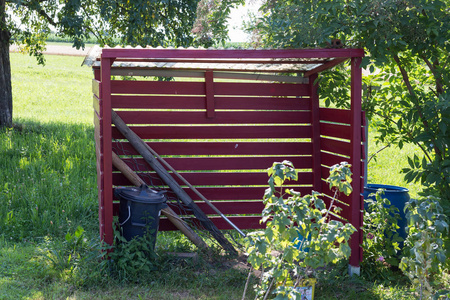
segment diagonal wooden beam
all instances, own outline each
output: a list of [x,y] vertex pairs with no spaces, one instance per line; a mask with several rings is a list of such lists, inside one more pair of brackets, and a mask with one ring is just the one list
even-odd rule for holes
[[311,70],[304,73],[304,77],[309,77],[309,76],[317,73],[331,68],[347,60],[349,58],[343,57],[345,58],[336,58],[325,63]]

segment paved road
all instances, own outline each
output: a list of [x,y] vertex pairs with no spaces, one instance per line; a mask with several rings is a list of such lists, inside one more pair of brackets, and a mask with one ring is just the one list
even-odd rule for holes
[[[64,45],[57,45],[51,44],[53,45],[47,45],[46,48],[48,48],[44,52],[44,54],[59,55],[80,56],[85,56],[89,53],[90,47],[86,47],[83,51],[82,49],[78,50],[77,49],[70,46]],[[10,52],[19,52],[19,47],[15,45],[11,45],[13,46],[10,46]]]

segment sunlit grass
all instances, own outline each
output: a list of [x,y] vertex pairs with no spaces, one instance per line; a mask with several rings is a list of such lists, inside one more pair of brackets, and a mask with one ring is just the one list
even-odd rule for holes
[[59,122],[69,124],[92,124],[93,117],[91,83],[93,77],[91,68],[84,66],[82,68],[83,57],[79,57],[46,55],[46,66],[37,65],[35,58],[25,55],[17,53],[11,53],[12,84],[13,96],[13,118],[15,122],[33,121],[43,123]]
[[376,152],[383,148],[386,145],[375,145],[374,138],[376,134],[372,129],[369,133],[369,157],[375,154],[368,165],[368,173],[367,182],[374,184],[381,184],[399,186],[407,188],[411,197],[417,197],[418,193],[422,191],[422,186],[417,183],[407,183],[404,179],[404,174],[401,172],[403,168],[409,167],[407,160],[407,157],[415,154],[420,155],[420,148],[411,144],[407,144],[400,150],[395,144],[388,147],[376,154]]

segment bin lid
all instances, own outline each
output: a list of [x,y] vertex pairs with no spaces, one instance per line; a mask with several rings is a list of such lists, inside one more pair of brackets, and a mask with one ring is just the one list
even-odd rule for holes
[[165,196],[166,190],[155,190],[148,187],[148,186],[144,184],[139,187],[122,187],[116,188],[114,192],[116,196],[122,199],[138,202],[145,203],[154,203],[154,204],[167,202]]

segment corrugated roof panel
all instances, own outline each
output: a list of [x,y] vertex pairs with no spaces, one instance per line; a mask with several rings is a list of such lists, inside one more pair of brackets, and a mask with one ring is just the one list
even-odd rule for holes
[[[100,59],[104,49],[118,50],[119,55],[124,55],[124,51],[119,50],[140,50],[144,49],[163,50],[171,51],[176,50],[176,54],[172,53],[170,57],[164,58],[160,50],[157,58],[147,57],[143,58],[139,58],[135,52],[129,57],[117,57],[112,65],[112,69],[116,68],[135,69],[164,69],[187,70],[211,70],[261,72],[307,72],[335,59],[329,55],[336,52],[338,59],[350,57],[341,55],[344,53],[356,53],[360,55],[360,49],[343,49],[349,51],[329,51],[339,49],[317,49],[318,57],[311,57],[311,49],[303,50],[305,53],[305,58],[298,54],[296,58],[288,58],[282,53],[281,58],[271,58],[265,55],[260,55],[259,50],[251,49],[241,50],[234,49],[223,50],[217,49],[191,48],[186,49],[180,48],[161,48],[163,47],[154,48],[128,47],[102,48],[95,46],[91,50],[82,64],[94,67],[100,67]],[[212,52],[217,51],[224,54],[232,53],[231,58],[220,57]],[[202,50],[202,57],[190,58],[196,50]],[[247,57],[240,58],[235,55],[235,50],[243,52]],[[260,56],[255,58],[249,56],[249,54]],[[191,54],[185,54],[179,50],[184,51]],[[263,53],[267,53],[267,49],[264,49]],[[292,49],[285,51],[291,53]]]

